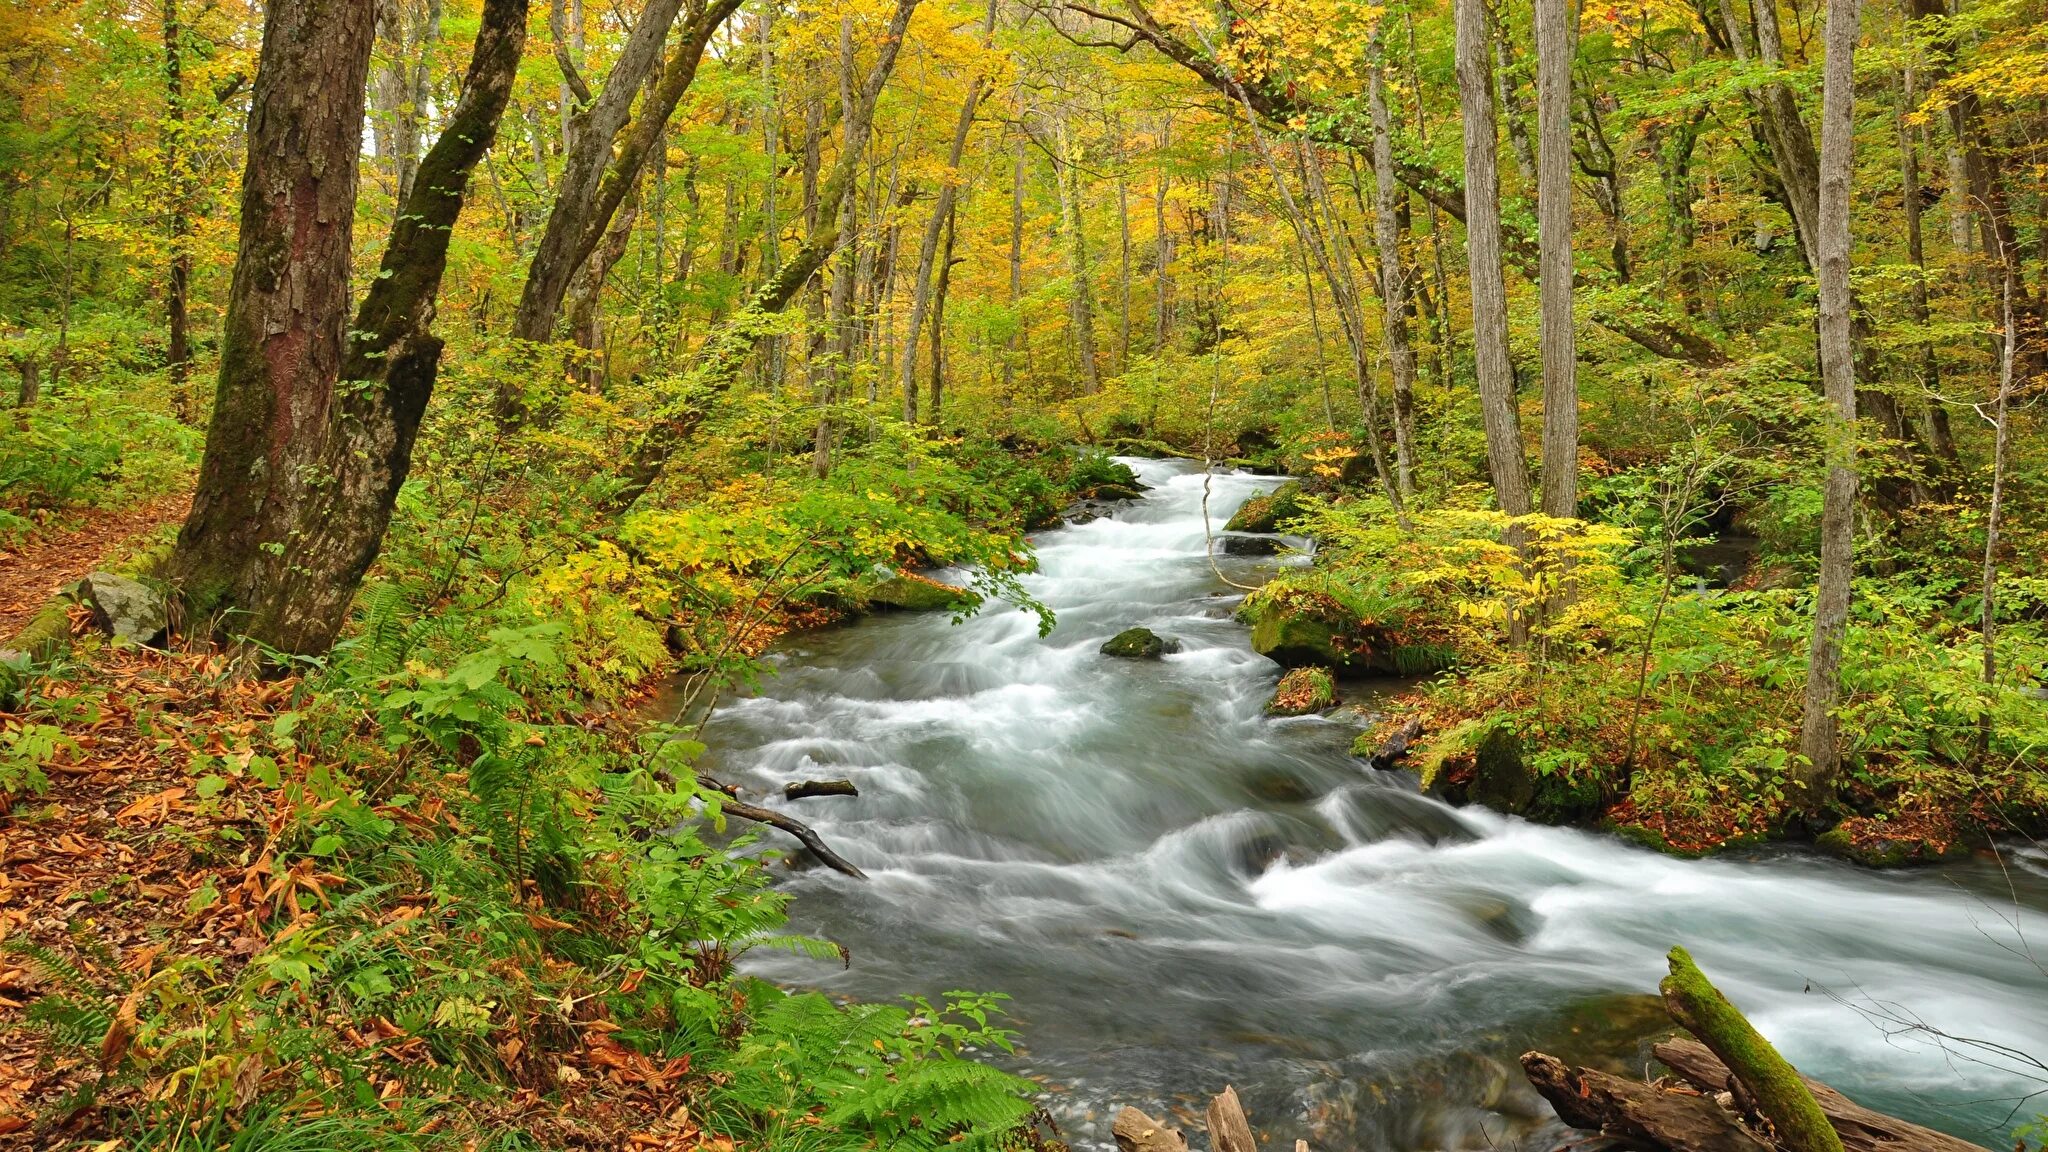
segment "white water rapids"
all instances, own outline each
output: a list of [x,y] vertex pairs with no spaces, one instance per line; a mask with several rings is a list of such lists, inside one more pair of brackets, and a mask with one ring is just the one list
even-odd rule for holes
[[[2003,1148],[2018,1097],[2048,1086],[2008,1070],[2017,1063],[1886,1029],[1871,1014],[1889,1012],[2048,1060],[2048,857],[2022,852],[1933,871],[1880,874],[1786,850],[1681,862],[1586,832],[1544,827],[1419,796],[1409,773],[1375,773],[1347,754],[1355,719],[1268,720],[1261,709],[1279,675],[1229,615],[1238,598],[1205,561],[1201,471],[1185,462],[1130,461],[1153,491],[1109,518],[1041,534],[1030,590],[1058,612],[1059,628],[1041,640],[1033,617],[996,604],[958,627],[941,615],[886,615],[784,641],[759,694],[724,705],[707,727],[708,763],[719,777],[775,795],[791,779],[850,777],[861,795],[787,805],[873,878],[866,885],[818,868],[793,875],[795,929],[845,942],[852,967],[757,955],[748,966],[777,980],[867,998],[962,989],[1005,991],[1025,1044],[1007,1064],[1047,1083],[1048,1104],[1075,1148],[1107,1148],[1112,1106],[1131,1102],[1158,1114],[1234,1082],[1260,1128],[1327,1150],[1550,1147],[1561,1134],[1513,1061],[1527,1047],[1640,1073],[1639,1039],[1662,1023],[1650,1003],[1668,946],[1680,942],[1800,1068],[1873,1105]],[[1183,651],[1154,663],[1098,655],[1106,637],[1137,624],[1182,641]],[[1215,525],[1272,480],[1218,474],[1208,504]],[[1276,568],[1275,560],[1222,558],[1223,570],[1245,584]]]

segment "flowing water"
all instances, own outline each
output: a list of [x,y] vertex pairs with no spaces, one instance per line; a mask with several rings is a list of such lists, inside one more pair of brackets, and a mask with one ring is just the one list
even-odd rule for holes
[[[861,794],[789,805],[873,878],[865,885],[818,868],[792,876],[796,928],[846,943],[851,968],[775,956],[750,962],[766,976],[864,998],[964,989],[1005,991],[1026,1042],[1009,1064],[1049,1084],[1048,1104],[1075,1148],[1106,1148],[1112,1106],[1131,1102],[1158,1114],[1233,1082],[1261,1126],[1324,1150],[1543,1147],[1562,1133],[1521,1079],[1514,1056],[1536,1045],[1580,1062],[1641,1071],[1640,1039],[1662,1022],[1650,1001],[1668,946],[1681,941],[1795,1063],[1868,1103],[2004,1148],[2016,1097],[2043,1086],[1880,1025],[1884,1013],[2048,1057],[2048,980],[2021,934],[2030,926],[2048,942],[2048,857],[2023,852],[1935,871],[1880,874],[1785,851],[1695,863],[1420,796],[1409,773],[1376,773],[1346,754],[1358,718],[1268,720],[1261,709],[1279,675],[1229,615],[1239,595],[1205,560],[1202,472],[1185,462],[1131,461],[1153,491],[1111,518],[1041,534],[1031,591],[1058,611],[1059,628],[1041,640],[1032,616],[995,605],[961,626],[935,615],[884,615],[786,641],[760,694],[725,705],[708,726],[709,759],[720,777],[768,792],[793,779],[850,777]],[[1182,641],[1183,651],[1154,663],[1098,655],[1106,637],[1137,624]],[[1214,523],[1273,480],[1218,474],[1207,502]],[[1287,561],[1220,559],[1232,582],[1253,584]]]

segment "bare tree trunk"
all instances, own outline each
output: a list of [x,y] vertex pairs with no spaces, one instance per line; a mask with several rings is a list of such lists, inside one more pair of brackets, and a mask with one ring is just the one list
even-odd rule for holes
[[[1986,542],[1982,569],[1980,634],[1982,646],[1982,677],[1987,690],[1996,689],[1997,675],[1996,633],[1996,595],[1997,561],[2009,450],[2009,406],[2014,384],[2014,366],[2018,334],[2014,284],[2008,277],[2002,287],[2003,338],[2001,344],[1999,387],[1995,398],[1993,421],[1995,429],[1991,490],[1986,517]],[[1992,721],[1989,711],[1980,720],[1979,757],[1988,753]]]
[[1060,193],[1062,229],[1067,249],[1069,273],[1072,283],[1069,299],[1075,348],[1084,394],[1092,395],[1100,392],[1101,382],[1094,336],[1094,295],[1080,201],[1079,176],[1067,109],[1063,103],[1056,108],[1053,119],[1057,155],[1056,174]]
[[1576,479],[1578,464],[1578,400],[1573,298],[1572,214],[1572,67],[1576,36],[1572,0],[1535,0],[1534,16],[1538,58],[1540,329],[1543,371],[1541,510],[1550,517],[1569,518],[1577,516]]
[[269,5],[251,105],[240,242],[224,331],[220,379],[193,505],[171,558],[171,571],[195,617],[281,652],[311,654],[327,650],[380,543],[410,464],[412,445],[434,384],[442,344],[428,329],[468,178],[491,144],[509,98],[525,39],[527,0],[487,0],[461,96],[396,218],[378,271],[352,321],[349,317],[351,232],[374,21],[364,5],[275,0]]
[[1483,0],[1456,0],[1456,66],[1463,118],[1467,247],[1471,289],[1477,383],[1488,450],[1489,468],[1498,505],[1511,516],[1524,516],[1530,511],[1530,489],[1514,393],[1513,371],[1509,356],[1504,275],[1501,258],[1496,130],[1487,54],[1486,15]]
[[1132,238],[1128,198],[1128,182],[1125,169],[1128,160],[1120,115],[1116,120],[1117,175],[1116,184],[1120,245],[1119,297],[1119,323],[1116,367],[1119,373],[1128,372],[1130,359],[1132,319]]
[[1853,62],[1858,33],[1860,0],[1829,0],[1826,26],[1821,161],[1816,239],[1820,301],[1819,348],[1823,386],[1829,411],[1819,583],[1803,703],[1800,749],[1807,763],[1793,777],[1802,794],[1797,799],[1809,812],[1828,800],[1841,763],[1834,709],[1840,693],[1840,661],[1850,610],[1857,476],[1854,449],[1856,396],[1850,310],[1850,225],[1854,119]]
[[[777,186],[779,174],[780,101],[775,81],[773,31],[775,3],[763,3],[758,23],[759,37],[759,70],[762,92],[758,115],[763,150],[765,174],[763,194],[763,269],[773,269],[779,265],[780,223],[778,219]],[[778,395],[784,374],[786,355],[785,341],[778,335],[768,335],[763,340],[763,375],[769,396]],[[769,456],[773,459],[777,457],[779,421],[771,432]]]
[[1373,129],[1374,225],[1379,264],[1384,338],[1392,381],[1398,486],[1404,496],[1415,492],[1414,409],[1415,358],[1408,339],[1407,316],[1409,305],[1406,266],[1401,258],[1397,199],[1406,195],[1396,182],[1392,149],[1392,121],[1385,94],[1384,29],[1376,28],[1370,43],[1369,103]]
[[[1488,15],[1493,55],[1493,80],[1498,101],[1498,112],[1510,141],[1517,168],[1525,186],[1535,185],[1539,179],[1536,157],[1532,149],[1523,106],[1511,84],[1509,72],[1513,59],[1510,50],[1508,29],[1503,15],[1496,10]],[[1542,39],[1539,14],[1538,51],[1540,60]]]
[[1917,103],[1915,70],[1909,66],[1901,71],[1898,107],[1893,110],[1901,164],[1902,204],[1906,226],[1908,256],[1915,269],[1910,295],[1913,320],[1923,329],[1915,373],[1921,395],[1919,409],[1924,427],[1923,436],[1935,458],[1935,467],[1946,471],[1957,463],[1957,454],[1944,401],[1939,394],[1940,374],[1934,346],[1923,331],[1931,320],[1927,287],[1928,275],[1925,250],[1917,131],[1907,123],[1907,114]]

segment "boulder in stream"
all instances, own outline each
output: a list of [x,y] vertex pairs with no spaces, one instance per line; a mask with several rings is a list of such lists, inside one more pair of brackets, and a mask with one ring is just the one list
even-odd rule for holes
[[933,580],[913,573],[899,572],[884,566],[877,566],[860,591],[860,600],[868,605],[918,612],[954,611],[972,607],[975,595],[967,589]]
[[1178,652],[1182,646],[1179,641],[1160,636],[1143,627],[1133,627],[1118,634],[1103,644],[1099,650],[1102,654],[1114,657],[1133,659],[1156,659],[1166,654]]
[[1283,675],[1266,707],[1267,715],[1286,717],[1305,715],[1320,712],[1333,706],[1337,701],[1334,678],[1327,668],[1309,666],[1294,668]]
[[1298,516],[1302,510],[1299,502],[1302,490],[1299,482],[1289,481],[1269,494],[1253,497],[1245,502],[1225,525],[1226,531],[1263,534],[1275,532],[1280,522]]

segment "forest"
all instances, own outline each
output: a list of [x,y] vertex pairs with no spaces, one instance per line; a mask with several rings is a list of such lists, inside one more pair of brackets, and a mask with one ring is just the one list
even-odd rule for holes
[[94,1149],[1186,1149],[1158,1114],[1207,1132],[1212,1148],[1554,1149],[1601,1137],[1643,1152],[1955,1152],[2048,1138],[2048,963],[2027,936],[2048,908],[2048,11],[2027,0],[231,0],[17,0],[0,27],[0,634],[0,1146]]

